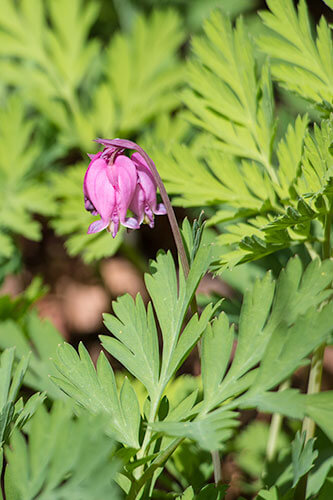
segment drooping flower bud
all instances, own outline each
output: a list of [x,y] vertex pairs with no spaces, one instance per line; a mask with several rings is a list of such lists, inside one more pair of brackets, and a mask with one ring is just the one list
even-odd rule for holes
[[[156,205],[156,183],[148,165],[142,156],[138,153],[134,153],[130,159],[122,154],[124,149],[134,144],[129,141],[115,140],[116,144],[109,144],[114,141],[102,140],[97,140],[106,146],[103,151],[94,155],[89,155],[91,161],[86,172],[83,185],[85,208],[94,215],[100,215],[101,219],[93,222],[89,227],[88,233],[95,233],[107,229],[115,237],[119,228],[119,224],[131,229],[138,229],[143,222],[148,223],[150,227],[154,227],[154,214],[159,215],[165,214],[166,210],[163,204]],[[127,210],[133,211],[134,217],[127,217]]]
[[106,229],[110,231],[115,238],[120,224],[128,228],[137,229],[139,226],[135,218],[126,218],[127,210],[135,192],[137,181],[137,173],[132,161],[127,157],[123,155],[116,156],[113,164],[109,165],[108,160],[102,153],[97,153],[89,164],[84,180],[84,186],[85,208],[94,215],[100,214],[101,219],[93,222],[89,227],[88,233],[95,233]]

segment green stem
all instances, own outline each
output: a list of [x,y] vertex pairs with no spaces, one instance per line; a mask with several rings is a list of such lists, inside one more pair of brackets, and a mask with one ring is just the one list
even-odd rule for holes
[[[274,413],[272,417],[270,425],[269,434],[266,451],[266,457],[268,462],[270,462],[275,458],[277,447],[277,442],[279,433],[282,425],[283,417],[280,413]],[[280,385],[279,392],[284,390],[290,387],[290,378]]]
[[323,252],[323,259],[327,259],[331,257],[331,235],[332,215],[332,205],[331,203],[331,208],[329,213],[325,215],[324,231]]
[[214,474],[214,481],[216,486],[222,482],[221,466],[221,462],[219,452],[218,450],[215,450],[211,452]]
[[305,247],[308,252],[311,259],[314,260],[317,258],[321,258],[320,257],[316,251],[314,249],[310,242],[308,242],[308,241],[304,243]]
[[[307,394],[314,394],[320,392],[321,386],[322,375],[323,367],[323,361],[324,353],[326,345],[323,342],[314,352],[312,357],[308,385]],[[306,441],[314,437],[315,433],[315,422],[311,419],[309,417],[305,417],[303,423],[302,432],[306,432]]]
[[141,476],[137,480],[132,483],[130,490],[127,496],[127,500],[133,500],[137,498],[137,496],[144,485],[152,476],[157,469],[163,466],[168,459],[181,443],[185,438],[178,438],[165,449],[152,463]]

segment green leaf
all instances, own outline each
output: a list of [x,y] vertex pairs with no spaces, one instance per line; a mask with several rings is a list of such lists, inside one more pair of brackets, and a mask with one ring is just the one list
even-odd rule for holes
[[[36,311],[32,311],[22,318],[20,323],[12,320],[0,321],[0,348],[3,349],[10,347],[15,346],[15,356],[19,359],[30,356],[29,366],[24,381],[25,385],[39,391],[45,391],[50,398],[55,399],[63,398],[64,396],[62,392],[58,390],[50,380],[49,376],[54,375],[56,371],[50,357],[55,355],[58,345],[64,340],[60,334],[50,322],[40,320],[37,315]],[[23,327],[21,324],[23,318]]]
[[69,8],[65,0],[44,3],[40,0],[34,0],[27,6],[25,2],[16,6],[11,5],[10,0],[5,0],[3,8],[5,14],[0,23],[0,42],[6,59],[0,62],[6,82],[15,87],[22,87],[30,102],[59,130],[61,143],[67,148],[78,146],[84,151],[91,145],[92,138],[99,136],[127,135],[140,129],[144,124],[160,114],[175,109],[180,102],[176,92],[185,80],[177,52],[184,40],[184,36],[179,17],[175,11],[153,12],[149,18],[138,14],[130,33],[115,33],[102,54],[100,41],[90,33],[100,9],[97,4],[74,0]]
[[159,376],[160,365],[158,343],[158,337],[151,304],[148,307],[147,313],[142,298],[138,293],[135,302],[130,295],[126,295],[113,302],[113,307],[114,315],[104,314],[105,325],[116,338],[102,335],[101,340],[104,348],[120,361],[135,377],[143,383],[152,399],[156,393]]
[[211,451],[223,448],[225,442],[232,436],[234,428],[240,423],[236,420],[237,414],[236,412],[228,411],[221,411],[212,413],[192,422],[172,422],[166,421],[162,422],[150,423],[150,426],[156,431],[161,431],[171,436],[178,437],[184,437],[196,441],[201,448]]
[[[214,147],[226,153],[246,158],[260,162],[271,176],[273,181],[277,180],[271,162],[271,145],[274,134],[273,103],[271,86],[268,67],[264,66],[260,84],[256,77],[254,51],[241,18],[237,20],[235,29],[232,29],[231,22],[217,10],[204,25],[206,38],[195,38],[193,42],[193,49],[198,61],[189,64],[189,79],[193,90],[185,92],[184,100],[191,112],[188,117],[192,124],[208,132],[213,136],[210,142]],[[259,86],[262,92],[256,92]]]
[[170,251],[166,254],[160,253],[157,257],[156,263],[152,263],[151,268],[152,274],[145,276],[145,282],[153,304],[162,333],[163,343],[163,348],[160,378],[165,386],[172,376],[183,358],[195,344],[203,331],[213,311],[209,306],[199,320],[195,315],[187,325],[183,333],[179,339],[183,321],[191,300],[200,280],[207,270],[210,260],[211,250],[210,245],[202,244],[196,255],[186,282],[181,270],[178,285],[175,266]]
[[317,432],[315,447],[319,454],[313,468],[310,473],[308,477],[308,492],[309,496],[317,494],[323,486],[330,474],[331,469],[333,464],[333,442],[326,437],[323,433]]
[[184,492],[181,496],[177,497],[177,499],[175,500],[192,500],[196,497],[194,497],[194,492],[192,486],[189,486]]
[[34,119],[27,120],[24,102],[18,95],[13,94],[7,100],[5,107],[0,107],[0,244],[1,248],[0,253],[1,257],[9,258],[13,256],[15,247],[12,238],[15,233],[33,240],[39,240],[41,236],[41,225],[33,218],[33,214],[49,215],[55,212],[55,203],[47,185],[41,182],[39,173],[36,167],[37,161],[41,155],[41,144],[38,139],[31,141],[32,136],[36,128],[36,123]]
[[[102,346],[119,361],[145,386],[150,396],[151,408],[154,417],[157,406],[169,382],[175,374],[181,364],[196,344],[214,313],[214,308],[210,305],[205,308],[201,314],[200,319],[196,313],[182,330],[184,319],[191,301],[199,282],[209,266],[211,253],[211,246],[202,239],[191,266],[189,275],[186,281],[181,270],[178,282],[175,264],[170,252],[166,253],[159,253],[156,261],[151,262],[152,274],[146,274],[145,278],[147,289],[152,300],[148,305],[147,311],[140,295],[134,300],[128,295],[123,296],[113,303],[114,315],[104,315],[106,326],[115,337],[101,336]],[[153,305],[162,335],[163,343],[161,360],[159,352],[157,328],[154,317]],[[190,400],[190,409],[195,401]]]
[[285,495],[280,494],[278,489],[275,485],[268,490],[266,489],[260,490],[256,498],[256,500],[292,500],[294,497],[294,492],[293,490],[289,490]]
[[136,130],[153,117],[176,108],[179,104],[179,99],[177,91],[184,80],[183,70],[175,53],[184,41],[184,35],[179,17],[176,12],[169,10],[162,12],[155,10],[148,19],[141,15],[137,16],[133,29],[129,35],[121,33],[116,34],[112,39],[108,48],[105,66],[106,70],[106,75],[110,84],[109,91],[114,101],[115,111],[116,129],[126,136]]
[[95,131],[88,120],[84,119],[86,127],[81,121],[85,114],[81,108],[77,92],[80,86],[84,86],[84,81],[99,55],[100,45],[96,39],[88,39],[89,32],[98,12],[97,4],[83,4],[82,0],[73,0],[69,6],[65,0],[44,3],[40,0],[27,1],[14,5],[8,0],[4,0],[3,7],[4,15],[0,23],[0,53],[11,59],[3,61],[3,70],[8,84],[22,88],[27,95],[29,100],[38,110],[62,131],[62,142],[69,146],[77,143],[86,145]]
[[277,155],[279,164],[278,175],[281,189],[277,188],[279,193],[280,198],[288,199],[291,195],[290,190],[298,175],[303,152],[303,146],[308,124],[308,118],[306,114],[304,117],[298,116],[293,127],[291,124],[289,124],[284,138],[281,139],[277,147]]
[[269,178],[256,163],[243,161],[240,166],[230,155],[214,150],[207,150],[205,157],[205,163],[200,160],[193,148],[175,145],[171,152],[167,154],[163,152],[154,151],[154,157],[169,192],[182,196],[175,199],[176,205],[189,206],[227,204],[232,206],[239,211],[245,209],[251,213],[257,213],[270,207],[275,204],[275,194]]
[[333,409],[333,391],[326,391],[317,394],[309,395],[306,401],[306,411],[309,416],[318,423],[318,424],[330,439],[333,443],[333,431],[332,427]]
[[[305,143],[304,154],[302,160],[302,166],[301,175],[295,187],[298,193],[302,195],[306,194],[314,202],[317,196],[325,193],[329,194],[333,193],[330,184],[331,179],[333,176],[333,158],[331,150],[331,145],[333,141],[333,125],[331,120],[322,120],[320,128],[316,123],[314,126],[314,132],[313,136],[308,134],[305,139]],[[324,213],[328,210],[326,209]]]
[[140,411],[136,395],[127,378],[125,379],[118,396],[114,373],[103,352],[98,357],[96,371],[88,352],[80,342],[78,355],[73,347],[66,343],[59,346],[55,365],[61,376],[51,378],[71,399],[94,414],[101,414],[105,416],[107,423],[107,431],[119,441],[133,448],[139,448],[139,441]]
[[221,500],[225,498],[225,494],[228,488],[228,485],[220,485],[216,486],[213,484],[209,484],[205,486],[204,486],[198,494],[197,497],[198,500]]
[[312,34],[305,0],[299,0],[297,13],[292,0],[268,0],[267,4],[271,12],[263,11],[260,14],[266,26],[275,33],[260,36],[258,42],[260,49],[276,61],[273,65],[272,70],[273,76],[285,87],[312,101],[320,103],[325,100],[331,103],[333,91],[333,52],[332,41],[329,27],[323,16],[317,27],[317,36],[315,40]]
[[110,458],[114,450],[114,442],[103,433],[104,423],[103,419],[82,414],[77,419],[73,419],[71,406],[58,402],[53,405],[49,414],[43,406],[39,409],[32,419],[27,433],[27,441],[20,431],[14,431],[10,444],[6,449],[7,466],[5,476],[5,486],[6,498],[13,499],[24,498],[28,500],[32,500],[38,497],[43,500],[59,500],[80,499],[85,500],[105,498],[110,500],[119,498],[119,492],[114,481],[117,468],[116,460]]
[[[214,399],[220,383],[226,372],[229,362],[234,340],[234,335],[233,326],[229,327],[228,319],[225,314],[221,313],[218,318],[213,321],[212,325],[208,325],[203,338],[201,360],[201,367],[204,396],[205,401],[215,400]],[[223,330],[223,335],[220,334]]]
[[318,451],[313,449],[315,441],[315,439],[310,439],[305,442],[305,432],[301,436],[300,432],[297,432],[295,438],[292,443],[292,453],[293,475],[293,482],[292,487],[295,487],[301,477],[302,477],[310,471],[314,465],[314,462],[318,456]]
[[[236,462],[241,469],[252,478],[257,478],[262,474],[264,461],[266,456],[266,451],[269,434],[269,423],[263,421],[253,420],[243,429],[239,432],[235,438],[234,444],[236,452],[235,458]],[[279,453],[281,449],[289,447],[289,437],[282,429],[278,435],[277,444],[277,453]],[[254,489],[258,487],[256,482]]]
[[18,400],[18,393],[20,388],[28,366],[29,357],[23,357],[14,369],[14,357],[15,347],[4,350],[0,357],[0,446],[2,447],[4,442],[8,442],[8,439],[14,427],[21,428],[32,415],[44,400],[45,395],[37,393],[27,400],[25,406],[22,400]]
[[[290,403],[292,392],[284,391],[283,396],[265,392],[277,385],[306,361],[306,356],[317,346],[321,344],[330,332],[332,309],[331,302],[318,311],[317,307],[332,294],[327,288],[332,279],[333,261],[327,260],[322,263],[318,260],[311,262],[303,273],[300,259],[296,257],[289,261],[286,269],[281,272],[276,285],[268,272],[263,279],[257,280],[252,290],[245,293],[239,321],[238,341],[231,367],[226,371],[231,353],[233,334],[228,322],[223,315],[205,330],[203,341],[202,374],[203,378],[204,396],[203,402],[198,405],[201,413],[209,411],[224,401],[249,389],[240,400],[245,405],[259,406],[264,411],[278,411],[277,398],[282,397],[299,419],[305,412],[303,400],[298,408]],[[208,374],[213,382],[210,388]],[[274,409],[268,406],[276,401]],[[261,361],[260,368],[255,367]],[[286,396],[290,395],[288,404]],[[217,365],[218,356],[220,360]]]
[[313,308],[309,309],[304,315],[299,316],[294,324],[289,328],[282,323],[275,329],[267,346],[260,368],[248,394],[255,393],[261,393],[269,388],[273,387],[292,374],[295,369],[307,362],[306,357],[309,354],[325,340],[331,331],[331,326],[330,319],[333,312],[333,307],[329,304],[318,312]]

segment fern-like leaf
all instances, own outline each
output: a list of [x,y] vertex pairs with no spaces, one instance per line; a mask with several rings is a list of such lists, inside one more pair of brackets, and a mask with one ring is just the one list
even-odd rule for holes
[[272,30],[274,34],[260,36],[258,40],[259,48],[276,61],[273,65],[272,71],[275,78],[285,87],[319,104],[325,101],[332,104],[333,88],[333,48],[330,29],[323,16],[317,28],[317,38],[313,38],[305,0],[299,0],[297,12],[291,0],[266,0],[271,12],[263,11],[261,16],[266,26]]

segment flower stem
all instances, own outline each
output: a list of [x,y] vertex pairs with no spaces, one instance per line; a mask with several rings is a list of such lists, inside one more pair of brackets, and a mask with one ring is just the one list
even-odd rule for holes
[[137,498],[137,496],[144,485],[152,476],[155,471],[160,467],[164,465],[167,460],[181,443],[185,438],[178,438],[169,445],[169,447],[164,450],[151,464],[141,476],[137,480],[132,483],[130,490],[127,496],[127,500],[133,500]]
[[[321,386],[322,375],[323,367],[323,361],[324,353],[326,345],[323,343],[314,351],[311,362],[311,366],[310,370],[307,394],[312,394],[320,392]],[[306,432],[306,441],[314,437],[315,431],[315,422],[311,419],[309,417],[305,417],[303,423],[302,432]]]
[[[274,458],[276,454],[278,436],[282,425],[283,417],[280,413],[274,413],[271,420],[268,439],[266,450],[266,457],[268,462],[271,462]],[[290,387],[290,378],[280,385],[279,392],[284,390]]]
[[148,155],[140,146],[136,145],[136,149],[144,158],[148,164],[153,175],[156,183],[159,189],[162,200],[166,208],[170,224],[174,239],[184,272],[185,278],[187,278],[189,271],[189,265],[186,254],[182,239],[175,214],[162,180],[160,176],[154,163]]

